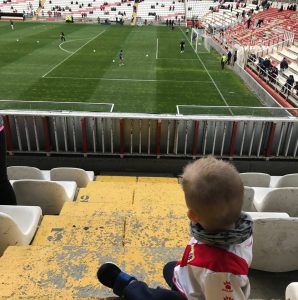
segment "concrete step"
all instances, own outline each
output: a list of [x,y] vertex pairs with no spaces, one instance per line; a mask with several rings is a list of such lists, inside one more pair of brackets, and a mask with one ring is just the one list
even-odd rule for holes
[[105,262],[112,261],[117,264],[125,271],[135,276],[140,280],[144,280],[152,287],[162,286],[167,287],[162,275],[163,266],[166,262],[180,259],[184,250],[178,247],[170,249],[162,247],[154,248],[150,248],[146,247],[142,248],[128,247],[124,248],[110,247],[106,249],[98,245],[98,251],[91,251],[87,248],[83,247],[69,246],[31,246],[9,247],[0,261],[0,299],[66,299],[70,300],[77,299],[97,299],[101,300],[105,299],[114,300],[112,291],[101,285],[98,281],[96,275],[99,266]]

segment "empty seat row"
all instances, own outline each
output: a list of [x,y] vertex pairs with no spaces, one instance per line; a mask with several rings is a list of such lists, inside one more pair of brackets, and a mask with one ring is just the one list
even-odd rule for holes
[[248,172],[246,173],[240,173],[240,176],[245,186],[256,187],[270,187],[274,188],[289,187],[298,187],[298,173],[289,174],[282,176],[270,176],[269,174],[265,173]]
[[7,168],[8,179],[11,180],[30,179],[41,180],[64,181],[75,181],[79,188],[86,187],[89,182],[94,180],[94,171],[86,171],[82,169],[78,168],[66,168],[62,167],[58,168],[54,168],[48,171],[46,170],[41,170],[37,168],[33,167],[25,166],[12,166]]

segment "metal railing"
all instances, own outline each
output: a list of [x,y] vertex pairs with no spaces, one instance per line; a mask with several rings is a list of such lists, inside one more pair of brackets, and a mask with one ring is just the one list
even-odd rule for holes
[[221,158],[278,159],[298,159],[297,153],[298,143],[298,119],[294,117],[258,117],[236,116],[214,116],[210,115],[188,116],[160,115],[143,114],[68,112],[70,113],[42,111],[38,112],[28,111],[0,111],[3,116],[6,130],[8,153],[13,154],[52,155],[107,156],[134,157],[138,156],[147,157],[166,157],[195,158],[211,154]]

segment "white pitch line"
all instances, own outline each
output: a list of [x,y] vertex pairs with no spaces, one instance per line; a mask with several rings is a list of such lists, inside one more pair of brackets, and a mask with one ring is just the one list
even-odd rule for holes
[[158,38],[157,38],[156,51],[156,59],[158,59]]
[[63,41],[60,45],[59,43],[59,48],[63,51],[68,53],[73,54],[73,52],[67,50],[62,47],[61,45],[65,43]]
[[63,48],[62,46],[63,44],[79,40],[86,40],[86,38],[84,39],[78,39],[70,40],[63,42],[59,44],[59,48],[63,51],[69,53],[74,53],[71,51],[69,51]]
[[53,76],[49,76],[44,79],[65,79],[84,80],[93,80],[112,81],[122,81],[141,82],[170,82],[193,83],[214,83],[211,81],[195,81],[175,80],[167,80],[149,79],[140,79],[120,78],[101,78],[93,77],[89,78],[83,77],[82,78],[78,77],[63,77],[58,76],[58,77]]
[[107,30],[105,30],[101,32],[91,39],[84,44],[75,51],[68,56],[59,63],[52,68],[46,73],[42,76],[42,78],[46,78],[44,77],[46,76],[59,66],[71,57],[81,49],[96,38],[106,31]]
[[193,60],[197,61],[197,58],[192,58],[194,59],[190,58],[164,58],[160,57],[156,59],[161,60],[177,60],[186,61],[188,60],[195,61]]
[[[182,30],[183,29],[179,28],[192,48],[194,52],[204,68],[207,73],[209,77],[213,83],[219,94],[224,102],[226,106],[229,106],[225,98],[218,87],[208,70],[200,57],[196,52],[193,46],[190,42],[186,35]],[[228,109],[232,115],[234,115],[231,109],[229,107]]]

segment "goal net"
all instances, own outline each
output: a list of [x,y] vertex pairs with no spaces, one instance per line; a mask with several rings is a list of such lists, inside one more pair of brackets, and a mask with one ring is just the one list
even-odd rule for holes
[[203,29],[192,28],[191,35],[191,43],[196,53],[201,52],[206,52],[206,49],[209,53],[210,51],[210,46],[207,42],[207,40],[205,37],[205,30]]

